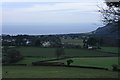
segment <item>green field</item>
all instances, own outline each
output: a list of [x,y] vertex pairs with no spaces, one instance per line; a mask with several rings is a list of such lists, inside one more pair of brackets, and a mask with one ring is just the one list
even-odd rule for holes
[[[106,53],[106,52],[110,51],[110,50],[115,52],[116,49],[111,50],[111,48],[109,51],[109,47],[102,49],[101,50],[105,51],[103,52],[98,51],[83,49],[65,49],[65,55],[63,56],[81,56],[81,58],[72,58],[73,62],[74,61],[71,65],[85,66],[98,67],[109,68],[109,71],[102,70],[88,69],[78,68],[62,67],[44,66],[32,66],[31,63],[37,61],[46,60],[56,58],[56,48],[49,48],[31,47],[16,47],[12,48],[15,49],[19,50],[22,55],[25,56],[41,56],[39,57],[32,57],[30,58],[26,57],[22,60],[16,63],[17,64],[27,64],[27,66],[3,66],[3,77],[6,78],[118,78],[118,72],[115,72],[110,69],[112,69],[111,65],[114,64],[118,64],[118,58],[112,56],[117,56],[119,54],[115,53],[116,54]],[[60,60],[54,62],[64,62],[66,65],[66,60],[68,59],[63,59],[65,60]],[[101,57],[97,58],[94,56],[110,56],[112,57]],[[8,71],[8,73],[7,74],[4,72]],[[62,55],[61,57],[63,57]]]
[[[107,68],[111,70],[112,70],[112,66],[110,65],[117,64],[118,66],[118,57],[100,57],[98,58],[69,58],[72,59],[74,62],[70,65],[84,66],[98,67]],[[32,62],[44,60],[48,59],[46,60],[53,59],[51,58],[26,58],[16,63],[17,64],[25,64],[32,65]],[[64,60],[51,61],[54,62],[62,62],[67,65],[67,60],[69,59],[62,59]]]
[[46,58],[24,58],[24,59],[16,63],[17,64],[26,64],[31,65],[33,61],[34,62],[37,61],[46,60]]
[[[64,39],[60,40],[62,41],[62,43],[66,44],[64,43],[68,44],[72,44],[79,45],[83,46],[83,40],[81,39]],[[116,47],[102,47],[104,46],[100,47],[103,48],[99,51],[109,52],[118,53],[118,51],[120,48]]]
[[[118,57],[100,57],[98,58],[70,58],[74,61],[71,65],[87,66],[96,67],[98,67],[107,68],[111,70],[112,68],[112,66],[110,65],[117,64],[118,66]],[[68,59],[64,59],[66,60],[60,60],[56,62],[62,62],[66,64],[68,63],[66,63]],[[52,61],[55,62],[57,61]]]
[[99,51],[109,52],[116,53],[118,53],[118,52],[120,49],[120,47],[100,47],[103,48]]
[[[3,78],[118,78],[118,72],[114,72],[110,71],[100,70],[88,69],[76,68],[60,67],[43,66],[25,66],[27,67],[21,66],[22,67],[18,66],[4,66],[3,69]],[[7,71],[9,73],[4,73]]]
[[[18,48],[13,48],[19,50],[20,52],[23,56],[39,56],[43,57],[52,58],[56,57],[56,48],[47,48],[33,47],[16,47]],[[117,56],[117,54],[112,54],[96,51],[89,50],[85,49],[65,49],[65,55],[63,56]]]
[[63,44],[70,44],[79,45],[83,46],[83,40],[81,39],[63,39],[61,40]]

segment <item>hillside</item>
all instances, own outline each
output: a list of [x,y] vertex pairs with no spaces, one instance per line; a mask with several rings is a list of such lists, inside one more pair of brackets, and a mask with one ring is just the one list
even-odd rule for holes
[[103,27],[99,27],[98,29],[94,31],[95,35],[94,33],[95,36],[104,37],[118,37],[118,34],[120,34],[120,29],[118,25],[114,23],[111,23],[107,24],[107,25]]
[[105,26],[104,27],[100,27],[91,33],[95,33],[91,35],[99,38],[102,38],[103,39],[103,43],[107,45],[114,46],[118,45],[116,46],[118,46],[120,37],[119,33],[120,35],[120,26],[119,26],[115,23],[110,23]]

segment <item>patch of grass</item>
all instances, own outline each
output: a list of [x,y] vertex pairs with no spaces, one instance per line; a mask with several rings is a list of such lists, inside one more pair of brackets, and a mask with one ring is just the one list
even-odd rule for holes
[[95,51],[91,50],[83,49],[65,49],[66,55],[67,56],[114,56],[118,54],[111,54],[100,52]]
[[[76,68],[60,67],[43,66],[42,66],[3,66],[3,78],[118,78],[118,72],[114,72],[110,71],[100,70],[88,69]],[[7,71],[8,73],[6,74],[5,72]]]
[[[49,58],[55,58],[56,56],[56,48],[47,48],[33,47],[16,47],[18,48],[14,48],[20,51],[23,56],[39,56]],[[65,55],[63,56],[114,56],[118,54],[111,54],[100,52],[95,51],[91,50],[83,49],[65,49]]]
[[16,64],[23,64],[32,65],[32,62],[40,61],[44,60],[55,59],[53,58],[24,58],[24,59],[20,61],[15,63]]
[[[112,67],[111,65],[116,64],[118,65],[118,57],[106,57],[100,58],[102,57],[98,58],[70,58],[74,61],[71,65],[87,66],[96,67],[97,67],[109,68],[111,71]],[[56,61],[58,62],[62,62],[66,64],[68,63],[66,63],[67,59],[63,60]],[[55,60],[54,62],[56,62]]]
[[103,48],[99,51],[109,52],[118,53],[118,50],[120,50],[120,47],[100,47]]
[[35,56],[48,57],[55,57],[55,48],[47,48],[33,47],[16,47],[18,48],[14,48],[20,51],[23,56]]
[[62,39],[62,41],[61,39],[62,43],[66,44],[70,44],[79,45],[83,46],[83,40],[81,39]]
[[16,63],[17,64],[26,64],[31,65],[33,61],[34,62],[37,61],[46,60],[46,58],[24,58],[24,59]]
[[120,48],[120,47],[100,47],[102,48],[101,51],[108,52],[118,53],[118,51]]

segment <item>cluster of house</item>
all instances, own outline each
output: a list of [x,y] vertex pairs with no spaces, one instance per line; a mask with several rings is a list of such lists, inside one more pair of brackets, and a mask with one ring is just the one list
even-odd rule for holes
[[[1,42],[12,43],[14,44],[16,41],[16,39],[1,39]],[[48,41],[44,41],[43,43],[42,41],[42,46],[44,47],[48,47],[52,44]],[[25,45],[28,45],[32,43],[32,41],[25,38],[21,40],[24,41]]]

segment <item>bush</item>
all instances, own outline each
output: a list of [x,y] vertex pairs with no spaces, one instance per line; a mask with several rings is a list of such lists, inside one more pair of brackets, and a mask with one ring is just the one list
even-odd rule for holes
[[23,57],[20,53],[19,51],[15,50],[11,50],[7,51],[7,52],[4,57],[3,62],[4,63],[11,63],[16,62],[22,59],[23,59]]
[[72,62],[73,64],[73,60],[69,59],[71,60],[67,60],[67,64],[69,67]]

